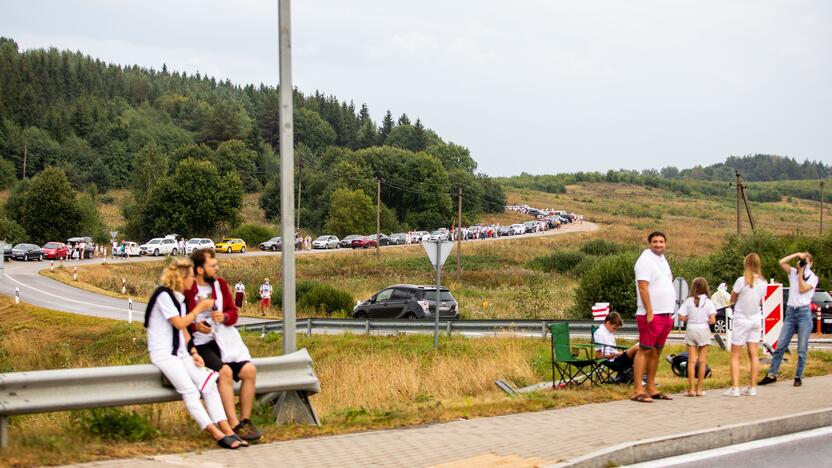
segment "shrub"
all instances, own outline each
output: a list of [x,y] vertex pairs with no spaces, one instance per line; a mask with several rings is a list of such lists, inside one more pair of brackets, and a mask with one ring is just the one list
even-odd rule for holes
[[[298,309],[306,312],[313,313],[333,314],[338,313],[349,313],[353,310],[354,302],[352,296],[347,292],[332,287],[316,281],[301,281],[296,284],[296,305]],[[273,298],[273,303],[279,307],[282,305],[282,288],[276,288]]]
[[573,268],[572,273],[574,276],[579,277],[583,276],[598,260],[598,257],[590,255],[587,255]]
[[597,302],[609,302],[612,309],[619,312],[626,318],[632,318],[636,310],[636,292],[634,266],[639,254],[634,252],[614,255],[602,258],[583,274],[576,292],[575,303],[575,312],[581,317],[589,317],[592,305]]
[[151,440],[160,433],[148,419],[134,411],[128,411],[118,408],[104,408],[102,409],[93,409],[82,413],[80,420],[81,428],[88,433],[103,438],[113,440],[121,440],[134,442]]
[[250,248],[270,239],[276,235],[273,230],[265,226],[253,224],[244,224],[230,232],[230,236],[241,238],[245,241]]
[[25,241],[27,237],[25,230],[17,223],[13,220],[4,217],[0,217],[0,240],[4,240],[9,244],[13,245]]
[[575,251],[557,251],[548,255],[535,258],[528,264],[533,268],[539,269],[546,272],[553,272],[565,274],[571,272],[575,267],[579,263],[586,257],[583,253]]
[[624,251],[626,249],[622,245],[602,239],[593,239],[583,245],[580,250],[587,255],[594,255],[598,256],[613,255]]

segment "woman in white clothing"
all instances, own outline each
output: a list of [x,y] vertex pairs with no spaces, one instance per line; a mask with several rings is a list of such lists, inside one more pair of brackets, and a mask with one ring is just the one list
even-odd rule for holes
[[[732,382],[732,387],[723,394],[726,396],[755,396],[757,377],[759,366],[758,353],[759,343],[762,337],[762,311],[761,307],[766,289],[766,282],[763,278],[761,271],[761,261],[759,255],[755,253],[750,253],[744,259],[744,275],[738,278],[734,284],[731,296],[731,303],[734,304],[732,320],[731,355],[730,363]],[[741,348],[745,344],[750,362],[750,372],[749,385],[743,390],[739,391],[740,371],[740,360]]]
[[[218,374],[205,367],[202,359],[197,353],[195,348],[188,350],[189,337],[187,326],[192,324],[199,313],[212,308],[213,299],[204,299],[189,313],[185,313],[184,292],[192,287],[194,280],[193,267],[190,260],[174,260],[164,271],[161,277],[161,284],[152,295],[147,305],[144,324],[147,329],[148,352],[151,362],[160,369],[167,379],[182,396],[187,410],[200,427],[208,432],[222,448],[233,449],[248,445],[234,433],[228,423],[216,385]],[[205,403],[205,408],[200,402],[200,394]]]
[[715,323],[716,309],[712,301],[708,299],[709,293],[709,286],[705,278],[698,277],[693,280],[690,295],[680,307],[679,312],[682,321],[686,323],[685,341],[688,347],[688,364],[687,368],[689,382],[688,397],[704,396],[703,383],[707,367],[707,354],[712,336],[710,326]]

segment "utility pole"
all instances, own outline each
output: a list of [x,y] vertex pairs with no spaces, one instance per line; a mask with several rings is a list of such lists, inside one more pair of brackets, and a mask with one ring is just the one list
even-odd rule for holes
[[742,198],[745,206],[750,226],[751,226],[752,232],[755,231],[756,226],[755,223],[747,196],[746,190],[747,186],[743,184],[744,185],[740,185]]
[[380,181],[381,181],[380,177],[377,177],[377,220],[376,218],[377,224],[377,230],[376,235],[377,233],[376,242],[377,240],[376,250],[377,258],[380,257],[380,191],[381,185]]
[[462,205],[462,188],[461,185],[458,189],[458,207],[457,230],[457,280],[461,279],[461,227]]
[[823,235],[823,219],[824,185],[824,180],[820,180],[820,210],[819,231],[819,235]]
[[736,184],[736,219],[737,235],[739,236],[741,233],[741,217],[740,213],[741,193],[740,194],[741,186],[740,176],[739,171],[735,170]]
[[298,182],[297,203],[296,224],[298,231],[300,228],[300,219],[301,201],[302,179],[302,167],[303,167],[301,154],[299,151],[298,156]]
[[26,179],[27,165],[27,142],[24,142],[24,152],[23,171],[23,179]]
[[295,255],[294,246],[295,232],[293,224],[294,195],[293,96],[291,57],[290,0],[278,0],[279,42],[279,105],[280,141],[279,140],[281,192],[281,218],[283,246],[281,258],[282,268],[283,347],[284,355],[296,351],[296,286]]

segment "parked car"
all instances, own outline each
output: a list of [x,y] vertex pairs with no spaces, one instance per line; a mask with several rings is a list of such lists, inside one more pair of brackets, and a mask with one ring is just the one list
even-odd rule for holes
[[260,250],[269,251],[282,251],[282,237],[274,237],[258,245]]
[[526,213],[532,216],[537,216],[545,214],[543,211],[537,209],[531,208],[527,210]]
[[68,257],[69,249],[67,245],[61,242],[47,242],[42,248],[44,258],[49,259],[65,259]]
[[11,244],[0,243],[0,247],[1,245],[3,249],[3,252],[4,260],[8,260],[11,259],[12,252],[12,248]]
[[503,236],[508,236],[513,235],[514,231],[513,230],[510,226],[500,226],[498,229],[498,236],[502,237]]
[[[435,291],[435,286],[429,286],[400,284],[391,286],[377,293],[367,300],[356,305],[353,311],[353,318],[397,318],[420,319],[433,318],[436,310]],[[442,287],[440,293],[439,318],[459,319],[459,308],[457,303],[448,288]]]
[[164,255],[176,255],[178,252],[178,245],[175,239],[165,237],[167,238],[153,238],[146,243],[139,246],[140,255],[151,255],[155,256]]
[[[817,333],[817,324],[818,314],[820,314],[822,330],[823,333],[832,333],[832,297],[827,290],[820,289],[816,289],[810,306],[810,310],[812,314],[812,321],[813,333]],[[719,333],[723,333],[726,331],[725,308],[719,308],[717,312],[715,325],[712,327],[714,332]],[[783,305],[785,314],[785,308],[788,302],[789,292],[789,287],[783,287]]]
[[390,244],[401,245],[405,244],[406,242],[406,233],[394,233],[389,236],[389,240]]
[[441,242],[448,241],[450,236],[448,230],[436,230],[430,234],[429,239],[432,242]]
[[383,233],[381,233],[379,238],[377,240],[377,235],[375,234],[368,236],[370,240],[375,241],[377,241],[379,246],[383,246],[392,245],[393,243],[391,239],[392,238],[388,236]]
[[531,233],[536,232],[536,230],[538,226],[538,222],[536,221],[527,221],[523,223],[524,229],[524,233]]
[[512,223],[511,228],[513,232],[513,235],[521,235],[525,233],[526,231],[525,226],[522,224],[516,223],[518,224],[513,224]]
[[215,250],[219,252],[232,253],[234,252],[245,253],[247,245],[243,239],[237,238],[224,238],[215,244]]
[[426,231],[415,231],[411,240],[413,244],[414,243],[419,243],[423,242],[428,241],[430,237],[430,233]]
[[16,245],[12,248],[11,257],[12,259],[25,261],[34,260],[42,260],[44,255],[41,247],[34,244],[22,243]]
[[349,235],[339,241],[338,246],[340,248],[351,248],[352,246],[352,242],[353,240],[362,238],[364,236],[353,234],[354,235]]
[[128,241],[122,241],[119,245],[116,251],[117,256],[126,258],[130,257],[141,256],[142,254],[138,244],[136,242]]
[[78,244],[83,242],[85,245],[83,254],[83,258],[88,259],[93,258],[94,254],[94,249],[91,237],[86,236],[84,237],[73,237],[68,239],[66,243],[68,245],[70,252],[74,250]]
[[378,245],[376,239],[371,239],[367,236],[360,236],[360,237],[352,240],[351,245],[352,249],[361,248],[365,248],[375,247]]
[[315,239],[312,243],[312,249],[333,249],[338,247],[339,241],[339,237],[332,235],[322,235]]
[[198,250],[214,250],[215,246],[214,242],[208,238],[191,238],[185,245],[185,254],[190,255],[193,251]]

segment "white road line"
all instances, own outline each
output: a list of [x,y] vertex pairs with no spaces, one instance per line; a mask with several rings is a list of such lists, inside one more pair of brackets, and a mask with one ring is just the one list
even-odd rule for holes
[[[39,293],[54,297],[63,301],[72,302],[79,304],[90,306],[97,308],[102,308],[124,312],[127,308],[118,308],[110,306],[95,304],[91,303],[68,298],[64,297],[27,285],[8,274],[3,274],[8,278],[26,288],[28,288]],[[80,292],[84,290],[79,289]]]
[[625,465],[634,468],[655,468],[666,467],[681,464],[698,462],[727,455],[731,455],[771,446],[832,434],[832,427],[824,427],[816,429],[765,439],[699,452],[630,465]]

